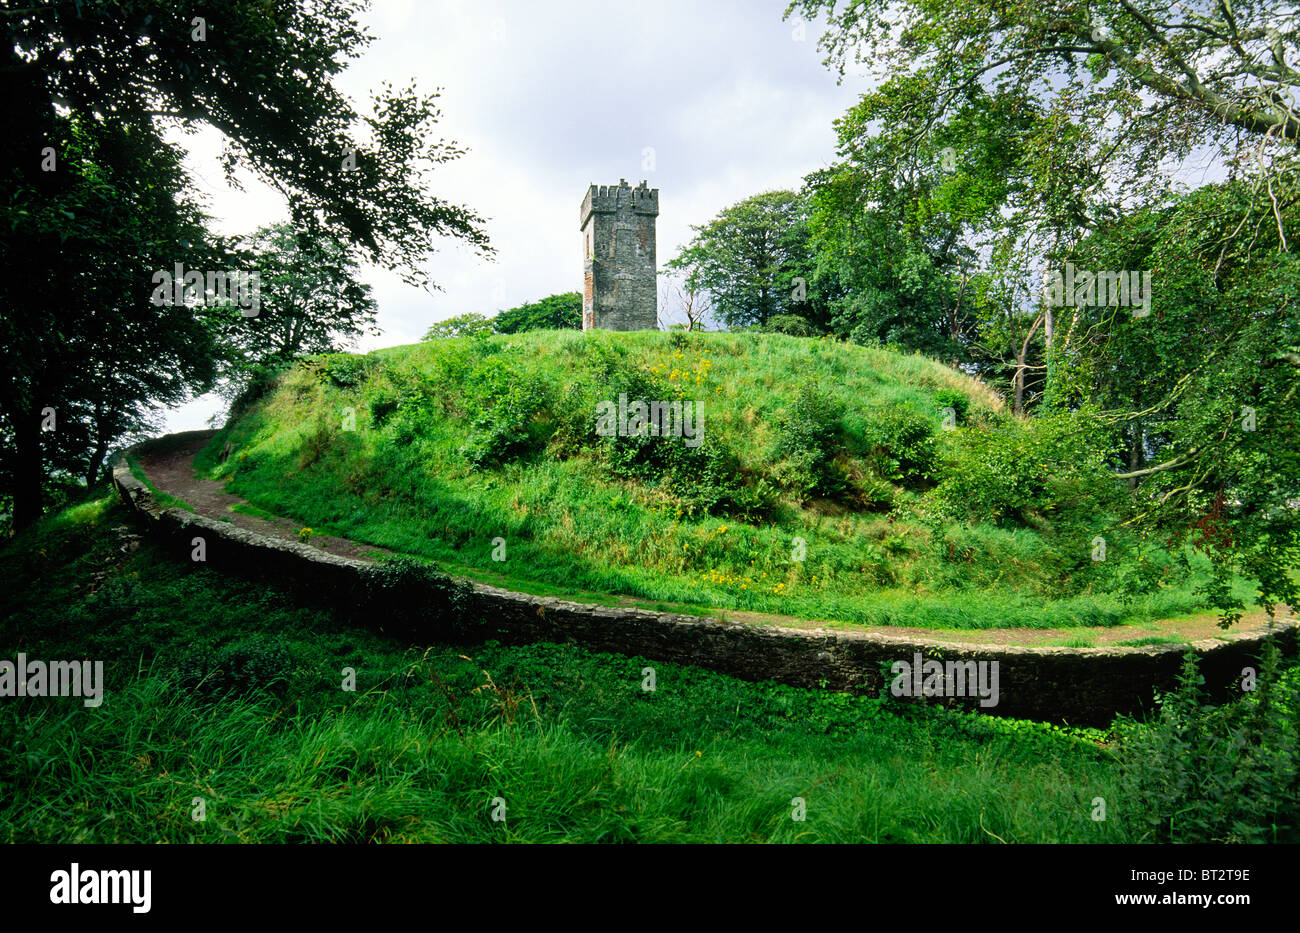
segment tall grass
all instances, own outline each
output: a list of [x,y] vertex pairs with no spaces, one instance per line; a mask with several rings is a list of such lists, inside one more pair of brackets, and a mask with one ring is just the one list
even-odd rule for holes
[[[9,842],[984,842],[1113,842],[1295,839],[1300,823],[1296,728],[1300,705],[1300,670],[1292,661],[1273,687],[1217,711],[1199,703],[1190,667],[1186,694],[1167,702],[1153,725],[1123,721],[1115,734],[900,705],[894,701],[747,682],[690,667],[594,653],[563,645],[450,647],[402,645],[369,631],[366,620],[297,605],[291,593],[167,558],[147,541],[133,541],[125,509],[108,492],[58,513],[0,548],[0,658],[103,659],[108,684],[101,707],[87,709],[79,699],[0,698],[0,841]],[[1261,684],[1271,684],[1281,660],[1273,653],[1260,668]],[[356,691],[342,690],[347,667],[355,673]],[[644,690],[647,666],[655,670],[655,690]],[[1106,819],[1095,820],[1097,797],[1106,802]]]
[[[309,717],[288,715],[276,701],[258,697],[207,703],[163,675],[129,680],[101,713],[5,708],[4,731],[12,738],[4,768],[11,778],[0,813],[0,836],[4,841],[113,842],[659,841],[988,842],[1110,841],[1125,838],[1121,821],[1097,826],[1087,817],[1089,793],[1113,794],[1113,777],[1084,750],[1042,748],[1036,761],[1014,754],[1010,736],[983,743],[937,727],[883,719],[881,735],[814,736],[795,725],[760,736],[748,717],[724,717],[736,735],[662,735],[654,728],[606,732],[553,709],[509,722],[462,721],[457,733],[439,712],[421,711],[378,694]],[[714,698],[758,700],[763,694],[714,689]],[[806,801],[808,820],[792,820],[796,796]],[[505,801],[504,822],[491,819],[495,799]],[[201,800],[206,819],[193,819]]]
[[[566,646],[405,647],[358,627],[365,622],[295,606],[290,594],[166,559],[148,543],[124,554],[117,530],[126,514],[106,497],[54,517],[0,552],[0,644],[38,658],[90,657],[106,661],[108,689],[98,709],[70,699],[11,698],[0,702],[0,839],[7,842],[440,841],[1123,841],[1132,838],[1122,815],[1097,824],[1088,817],[1091,798],[1116,793],[1118,773],[1098,734],[942,711],[902,710],[883,700],[745,682],[684,666],[597,654]],[[356,671],[357,691],[341,690],[345,666]],[[656,669],[656,690],[642,690],[646,666]],[[505,802],[503,823],[491,818],[497,797]],[[803,798],[808,818],[795,821],[796,798]]]

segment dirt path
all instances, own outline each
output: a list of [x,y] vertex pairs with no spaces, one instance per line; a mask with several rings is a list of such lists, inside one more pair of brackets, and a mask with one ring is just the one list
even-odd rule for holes
[[[901,626],[866,626],[799,619],[785,616],[734,610],[719,613],[728,620],[793,628],[865,631],[894,637],[993,645],[1066,646],[1067,642],[1084,640],[1093,648],[1150,638],[1192,641],[1224,635],[1213,612],[1192,617],[1116,627],[1091,627],[1043,629],[1011,628],[987,630],[940,630]],[[224,483],[196,474],[193,465],[194,456],[206,446],[215,432],[200,432],[184,442],[138,458],[139,464],[156,488],[190,504],[198,514],[214,519],[230,521],[237,526],[275,538],[297,541],[302,524],[283,518],[265,518],[233,510],[236,505],[247,505],[245,500],[226,491]],[[335,555],[368,560],[391,552],[379,547],[325,535],[312,535],[309,545]],[[1231,631],[1236,633],[1262,629],[1268,624],[1265,612],[1249,612]],[[624,597],[618,603],[631,606],[643,605],[642,601]],[[1293,614],[1285,607],[1279,607],[1279,618],[1291,618]]]
[[[238,527],[276,538],[298,541],[301,524],[284,518],[269,519],[233,510],[236,505],[248,505],[246,500],[227,492],[223,483],[197,474],[193,466],[193,459],[207,444],[216,432],[203,432],[192,439],[158,452],[141,455],[138,459],[139,464],[156,488],[188,503],[200,515],[219,520],[228,520]],[[322,534],[311,536],[307,543],[330,554],[367,560],[389,552],[382,548]]]

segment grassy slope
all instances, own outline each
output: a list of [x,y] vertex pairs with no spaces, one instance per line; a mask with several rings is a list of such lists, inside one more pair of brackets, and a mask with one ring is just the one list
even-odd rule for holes
[[[0,699],[0,842],[445,841],[761,841],[1126,842],[1147,839],[1148,827],[1188,811],[1186,800],[1174,795],[1153,815],[1126,793],[1115,745],[1094,730],[1069,730],[739,680],[678,665],[655,663],[656,691],[642,691],[644,661],[553,645],[408,648],[356,627],[364,622],[301,607],[288,591],[256,586],[162,554],[145,541],[124,549],[127,513],[108,492],[53,516],[0,549],[0,658],[103,659],[109,684],[102,706],[89,710],[77,699]],[[1296,812],[1243,816],[1229,810],[1226,825],[1284,826],[1294,836]],[[340,690],[342,668],[356,669],[357,692]],[[506,823],[490,820],[491,800],[506,800]],[[1167,752],[1178,762],[1190,737],[1182,732]],[[1185,841],[1199,841],[1197,824],[1179,818]],[[807,820],[791,820],[794,797],[806,801]],[[1108,801],[1105,821],[1092,820],[1096,796]],[[1165,765],[1157,762],[1149,777],[1164,791]],[[206,820],[193,820],[196,796],[204,801]],[[1228,765],[1241,758],[1241,747],[1226,744]],[[1223,738],[1217,721],[1207,720],[1206,736]],[[1247,761],[1245,789],[1260,776]],[[1133,762],[1143,767],[1152,754],[1140,750]]]
[[[735,453],[745,483],[779,485],[789,466],[776,451],[779,424],[809,377],[844,408],[837,463],[860,487],[878,491],[883,482],[871,473],[873,425],[891,413],[907,410],[940,423],[944,390],[969,398],[968,423],[1018,429],[985,386],[928,359],[824,341],[744,334],[702,334],[679,346],[663,334],[534,333],[481,340],[458,339],[378,351],[361,364],[318,361],[298,366],[260,403],[217,437],[198,462],[255,505],[326,532],[433,560],[449,571],[508,584],[511,580],[709,608],[739,609],[850,623],[927,625],[938,628],[1053,627],[1112,624],[1184,614],[1202,605],[1185,581],[1127,601],[1089,581],[1101,569],[1087,561],[1088,539],[1019,527],[917,520],[915,490],[885,485],[894,511],[857,501],[801,501],[787,494],[772,515],[748,520],[691,513],[668,485],[629,480],[611,473],[600,447],[557,444],[571,421],[591,435],[595,400],[616,397],[614,374],[637,373],[686,398],[703,400],[705,432]],[[475,467],[465,456],[481,406],[465,398],[465,388],[493,367],[504,367],[512,384],[539,384],[548,402],[530,429],[552,437],[544,452],[499,466]],[[791,560],[796,536],[807,541],[807,560]],[[493,561],[494,538],[506,539],[506,562]],[[229,440],[238,452],[222,465],[214,456]],[[356,431],[340,430],[347,413],[355,414]]]

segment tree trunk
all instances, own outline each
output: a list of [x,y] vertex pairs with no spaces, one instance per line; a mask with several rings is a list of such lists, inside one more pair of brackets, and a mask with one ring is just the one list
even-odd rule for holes
[[1017,367],[1014,378],[1014,397],[1013,410],[1014,414],[1019,415],[1023,414],[1024,371],[1024,358],[1023,355],[1017,359]]
[[110,438],[106,429],[106,416],[102,400],[97,399],[95,403],[94,419],[92,423],[92,429],[94,433],[94,445],[90,453],[87,469],[84,475],[85,482],[87,489],[93,487],[99,479]]
[[99,480],[102,473],[104,459],[107,452],[105,444],[101,442],[96,444],[90,458],[89,464],[84,478],[88,489],[94,486]]
[[[1140,421],[1132,423],[1129,456],[1129,473],[1135,472],[1143,465],[1144,457],[1144,432],[1142,423]],[[1138,477],[1130,477],[1127,481],[1130,489],[1136,488],[1138,481]]]
[[1035,320],[1025,338],[1016,357],[1017,365],[1013,382],[1014,388],[1014,414],[1019,415],[1023,414],[1023,401],[1026,361],[1032,338],[1043,320],[1041,313]]

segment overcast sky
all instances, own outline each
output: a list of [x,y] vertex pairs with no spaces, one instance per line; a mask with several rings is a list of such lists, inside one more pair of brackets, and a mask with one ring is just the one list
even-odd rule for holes
[[[429,261],[430,276],[443,290],[428,292],[408,286],[386,271],[367,267],[364,277],[374,290],[382,336],[363,339],[360,350],[416,342],[432,322],[470,311],[487,314],[556,293],[581,290],[582,256],[578,210],[588,185],[646,182],[661,191],[657,235],[659,265],[672,258],[698,226],[732,203],[763,191],[798,188],[804,175],[828,164],[835,156],[833,121],[854,103],[868,81],[851,75],[839,86],[816,46],[819,28],[782,20],[785,0],[560,2],[449,0],[376,0],[362,21],[374,40],[337,83],[362,111],[372,88],[415,80],[422,90],[442,89],[439,134],[469,151],[429,175],[433,194],[483,215],[496,255],[491,261],[450,240]],[[214,131],[187,138],[190,171],[206,194],[219,232],[234,234],[288,218],[283,199],[249,175],[242,192],[225,187],[217,161],[221,141]],[[167,430],[201,428],[219,406],[204,398],[167,414]]]

